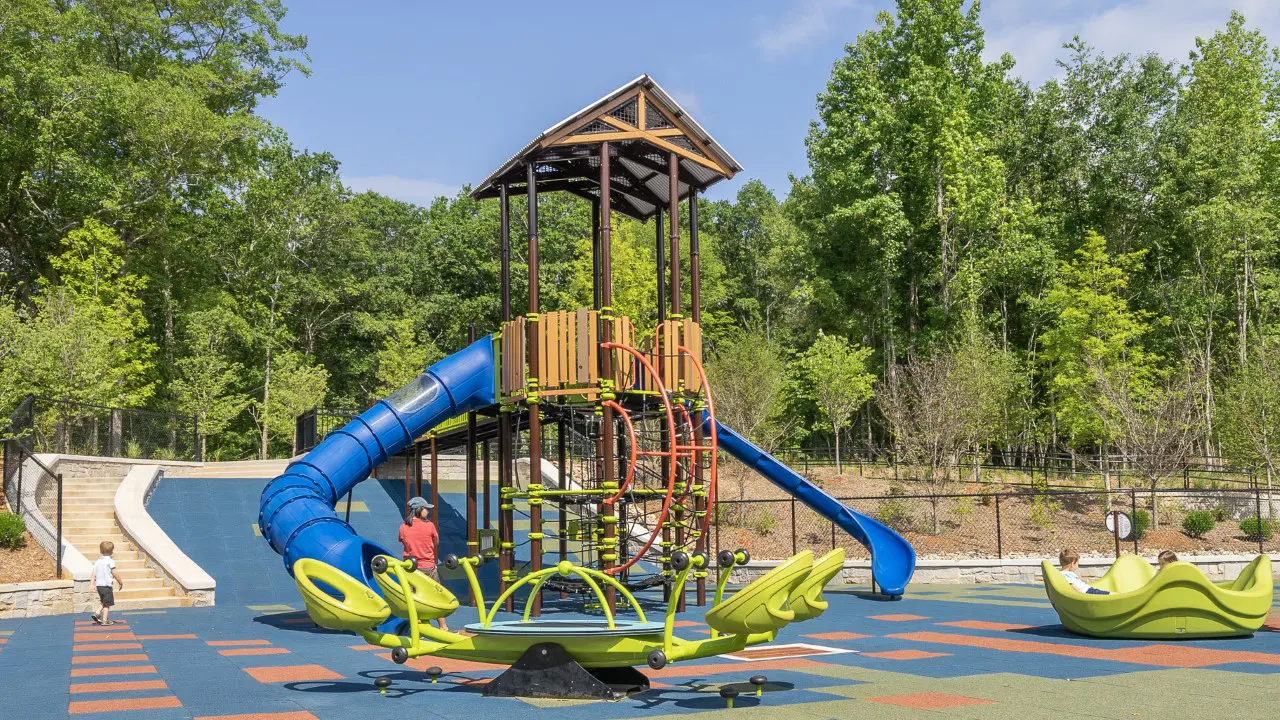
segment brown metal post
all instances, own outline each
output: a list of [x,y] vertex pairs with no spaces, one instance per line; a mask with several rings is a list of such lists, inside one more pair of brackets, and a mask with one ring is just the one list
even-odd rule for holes
[[439,511],[440,513],[438,458],[435,435],[430,438],[430,469],[431,477],[430,481],[431,487],[432,521],[438,532],[439,526]]
[[681,314],[681,294],[679,258],[680,254],[680,239],[678,183],[679,159],[678,155],[673,152],[669,154],[668,166],[669,170],[669,209],[668,213],[670,245],[670,289],[671,315],[673,319],[678,319]]
[[[613,321],[611,267],[611,150],[609,141],[601,142],[600,155],[600,207],[599,218],[601,254],[600,284],[601,288],[600,337],[602,342],[611,342],[613,338]],[[614,415],[612,408],[602,405],[602,422],[599,449],[603,471],[602,476],[602,487],[609,489],[615,488]],[[602,506],[600,515],[603,526],[604,539],[600,560],[601,569],[607,571],[614,566],[617,558],[616,542],[617,538],[616,518],[613,506]],[[601,399],[613,392],[613,350],[602,348],[598,354],[600,363]],[[610,586],[606,586],[606,599],[611,611],[616,609],[616,591]]]
[[663,216],[661,208],[657,208],[655,214],[657,283],[657,296],[658,300],[657,315],[658,324],[664,323],[667,317],[666,304],[666,279],[665,246],[666,240],[663,229]]
[[407,523],[411,517],[410,511],[408,505],[410,500],[413,495],[413,484],[411,460],[411,452],[416,446],[413,443],[404,449],[404,481],[405,493],[404,504],[402,510]]
[[[691,187],[689,194],[690,254],[691,275],[690,279],[691,295],[691,316],[694,323],[700,323],[701,316],[700,297],[700,250],[698,224],[698,196],[696,188]],[[695,551],[705,552],[707,547],[707,538],[700,533],[707,510],[708,497],[700,494],[694,497],[695,524],[698,534]],[[702,461],[704,453],[700,451],[694,453],[693,482],[695,486],[705,491]],[[696,602],[699,607],[706,606],[706,573],[699,573],[696,579]],[[705,439],[701,418],[695,415],[693,433],[694,445],[701,447]],[[698,348],[689,348],[697,353]],[[703,388],[704,395],[708,389]]]
[[[569,484],[568,459],[565,430],[566,426],[562,412],[557,421],[557,441],[558,489],[562,491],[566,490]],[[564,562],[568,557],[567,536],[567,522],[566,505],[562,500],[558,506],[557,530],[558,542],[558,560]],[[560,598],[565,600],[568,596],[566,592],[560,591]]]
[[[512,523],[511,511],[505,508],[509,502],[502,491],[511,486],[510,466],[511,446],[510,427],[511,412],[503,405],[499,415],[498,444],[498,473],[499,503],[497,545],[499,569],[499,593],[506,590],[508,572],[513,569],[512,557],[508,549],[508,537]],[[511,320],[510,290],[510,200],[508,187],[505,183],[499,186],[500,208],[500,254],[501,268],[500,275],[502,320],[504,324]],[[508,601],[506,609],[510,611],[514,604]],[[486,513],[490,506],[486,501]]]
[[421,497],[422,493],[423,466],[422,465],[422,448],[420,443],[415,442],[414,447],[414,473],[416,489],[415,494]]
[[[530,467],[529,471],[530,559],[530,572],[538,572],[542,567],[542,540],[541,499],[535,491],[540,488],[541,470],[541,435],[539,401],[540,365],[538,360],[540,351],[538,265],[538,231],[536,173],[535,164],[530,162],[527,167],[528,245],[528,297],[527,336],[529,376],[529,385],[526,395],[528,407],[528,422]],[[533,599],[532,616],[540,615],[540,596]]]
[[[477,554],[479,550],[479,545],[477,523],[477,451],[476,447],[477,419],[476,413],[472,411],[467,414],[466,467],[466,524],[467,542],[466,555],[471,556]],[[474,342],[476,338],[475,326],[472,322],[469,326],[469,342]],[[475,604],[475,598],[471,598],[470,603]]]
[[601,283],[600,285],[602,262],[600,247],[600,200],[592,200],[592,227],[591,231],[593,263],[593,307],[598,311],[601,306]]
[[482,513],[483,521],[483,528],[487,530],[491,529],[490,502],[491,504],[491,479],[490,464],[491,460],[490,447],[490,440],[484,440],[481,445],[481,452],[483,492],[483,509]]

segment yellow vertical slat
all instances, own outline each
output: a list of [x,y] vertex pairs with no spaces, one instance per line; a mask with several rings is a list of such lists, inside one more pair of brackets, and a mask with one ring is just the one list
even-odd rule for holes
[[516,333],[518,348],[518,362],[516,366],[515,385],[517,390],[521,390],[526,387],[528,375],[527,371],[528,365],[527,318],[519,318],[516,322]]
[[548,322],[544,335],[547,340],[547,351],[546,355],[548,363],[546,378],[546,387],[553,388],[560,387],[560,370],[559,361],[561,349],[561,342],[559,326],[559,314],[554,312],[545,314]]
[[561,381],[563,385],[571,384],[575,375],[574,371],[575,355],[574,351],[572,313],[561,309],[559,323],[562,340],[560,356],[561,374]]
[[590,334],[588,329],[589,319],[589,312],[583,308],[576,312],[577,339],[577,368],[578,374],[577,383],[582,384],[589,384],[591,375],[589,361]]
[[588,362],[589,382],[594,385],[598,384],[599,380],[599,363],[598,348],[599,340],[598,315],[597,311],[591,310],[588,315]]
[[[696,361],[700,365],[702,361],[702,342],[700,325],[692,322],[690,336],[687,345]],[[695,368],[691,376],[692,387],[696,391],[702,391],[702,386],[701,378],[697,373]]]

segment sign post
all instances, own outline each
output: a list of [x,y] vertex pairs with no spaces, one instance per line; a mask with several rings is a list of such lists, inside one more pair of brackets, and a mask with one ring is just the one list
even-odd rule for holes
[[1115,544],[1115,555],[1117,559],[1120,554],[1120,544],[1121,540],[1129,540],[1133,529],[1131,519],[1125,512],[1117,510],[1113,510],[1106,513],[1105,520],[1105,525],[1108,531],[1112,532]]

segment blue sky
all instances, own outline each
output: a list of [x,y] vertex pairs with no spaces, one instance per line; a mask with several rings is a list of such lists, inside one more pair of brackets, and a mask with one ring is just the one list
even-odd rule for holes
[[[712,188],[711,198],[730,196],[747,178],[760,178],[782,195],[789,186],[788,175],[807,173],[803,139],[833,62],[890,2],[857,0],[654,0],[638,4],[497,0],[462,2],[395,0],[289,0],[284,30],[309,36],[312,76],[293,75],[279,96],[264,103],[261,112],[288,132],[296,146],[332,152],[342,163],[346,183],[420,204],[479,181],[544,129],[642,73],[648,73],[681,103],[746,169],[735,179]],[[1207,36],[1223,24],[1234,7],[1274,40],[1280,41],[1280,2],[1183,0],[988,0],[982,4],[990,58],[1010,51],[1018,62],[1015,72],[1036,84],[1055,74],[1060,45],[1076,34],[1108,53],[1156,51],[1170,59],[1185,59],[1197,36]]]

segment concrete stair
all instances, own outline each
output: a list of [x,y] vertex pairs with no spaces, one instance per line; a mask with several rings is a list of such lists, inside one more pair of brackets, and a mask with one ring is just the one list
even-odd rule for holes
[[273,478],[283,473],[291,461],[287,459],[273,459],[271,460],[251,460],[220,462],[209,462],[197,467],[172,467],[166,471],[166,477],[213,478]]
[[115,591],[116,610],[128,610],[190,606],[190,598],[178,595],[174,587],[155,570],[147,565],[143,555],[126,536],[115,520],[114,496],[124,477],[88,477],[64,479],[63,537],[93,563],[99,556],[99,543],[110,540],[115,546],[113,554],[124,588]]

